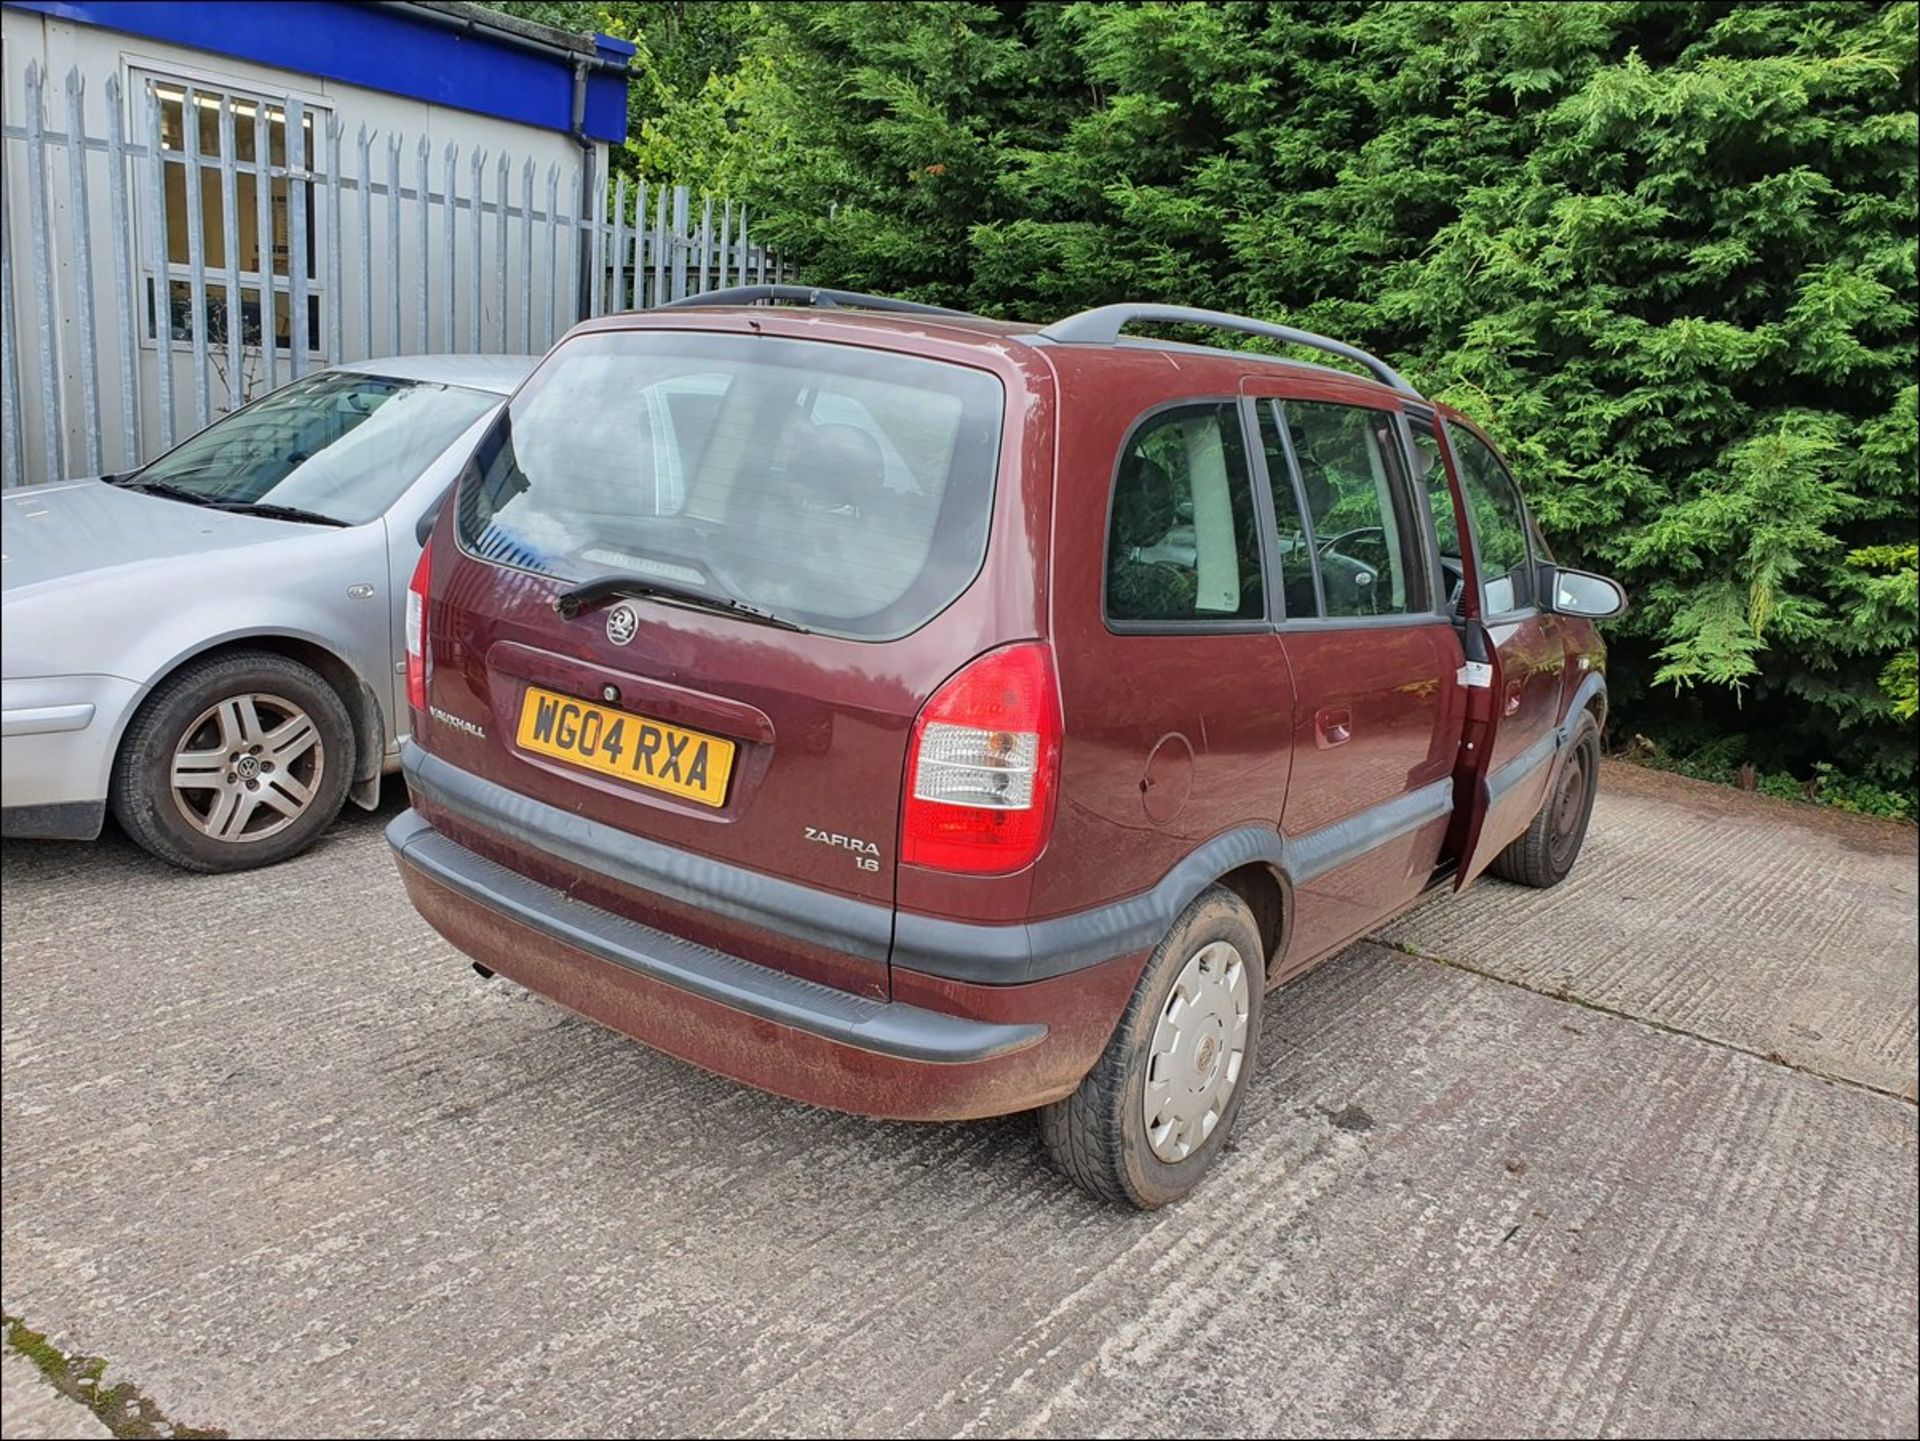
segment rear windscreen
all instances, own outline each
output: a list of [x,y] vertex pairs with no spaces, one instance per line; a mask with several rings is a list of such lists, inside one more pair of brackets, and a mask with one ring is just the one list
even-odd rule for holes
[[460,487],[457,528],[464,547],[481,557],[576,583],[607,574],[634,575],[752,605],[811,628],[865,639],[894,636],[916,628],[951,602],[978,572],[984,557],[1003,408],[1003,386],[987,372],[882,351],[782,338],[655,331],[593,334],[566,341],[525,386],[480,447]]

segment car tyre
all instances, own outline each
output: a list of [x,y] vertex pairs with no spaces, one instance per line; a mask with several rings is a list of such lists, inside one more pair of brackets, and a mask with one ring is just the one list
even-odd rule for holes
[[1490,873],[1502,879],[1535,888],[1551,888],[1568,876],[1581,851],[1597,791],[1601,733],[1590,711],[1583,714],[1552,788],[1524,834],[1509,844],[1489,866]]
[[324,678],[305,665],[273,653],[247,650],[191,664],[156,688],[133,718],[116,758],[110,790],[112,808],[123,829],[148,852],[183,869],[212,873],[251,869],[283,861],[307,849],[339,814],[357,766],[352,725],[342,700]]
[[1183,912],[1150,957],[1105,1052],[1074,1093],[1038,1114],[1043,1145],[1059,1171],[1097,1198],[1149,1210],[1177,1200],[1192,1190],[1225,1146],[1255,1069],[1264,988],[1265,954],[1259,929],[1245,901],[1219,886],[1209,888]]

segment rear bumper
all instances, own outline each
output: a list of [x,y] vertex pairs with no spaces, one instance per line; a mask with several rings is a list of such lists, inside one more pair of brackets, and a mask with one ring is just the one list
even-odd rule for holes
[[1126,957],[1064,976],[1023,985],[984,986],[895,971],[894,1000],[883,1001],[824,986],[652,929],[539,884],[466,848],[409,810],[389,825],[388,837],[415,908],[443,935],[483,965],[591,1019],[668,1053],[770,1092],[843,1111],[902,1119],[964,1119],[1029,1109],[1068,1094],[1096,1061],[1130,992],[1143,957]]

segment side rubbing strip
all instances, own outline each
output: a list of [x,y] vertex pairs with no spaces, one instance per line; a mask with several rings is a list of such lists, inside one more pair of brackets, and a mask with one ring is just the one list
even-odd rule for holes
[[893,963],[896,967],[961,980],[991,984],[1036,981],[1153,948],[1182,910],[1217,877],[1256,860],[1285,870],[1288,845],[1278,831],[1251,825],[1219,836],[1190,853],[1151,889],[1119,901],[1043,921],[1005,925],[975,924],[901,912],[896,917]]
[[1290,849],[1295,883],[1304,883],[1359,858],[1364,853],[1450,813],[1453,808],[1453,780],[1449,777],[1293,839]]
[[1494,801],[1535,773],[1542,766],[1552,761],[1563,741],[1558,727],[1545,732],[1486,779],[1486,785],[1489,801]]

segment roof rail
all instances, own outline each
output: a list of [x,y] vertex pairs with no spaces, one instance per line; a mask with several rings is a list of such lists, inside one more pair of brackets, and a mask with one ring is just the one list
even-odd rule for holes
[[704,292],[656,305],[651,309],[668,309],[781,302],[823,308],[842,308],[963,318],[977,318],[967,312],[889,297],[791,284],[760,284]]
[[1223,312],[1191,307],[1137,303],[1108,305],[1080,312],[1048,325],[1037,333],[1057,343],[1108,344],[1116,342],[1127,325],[1143,322],[1190,324],[1248,333],[1316,349],[1363,365],[1378,381],[1407,396],[1418,396],[1418,392],[1394,368],[1370,353],[1316,333]]

